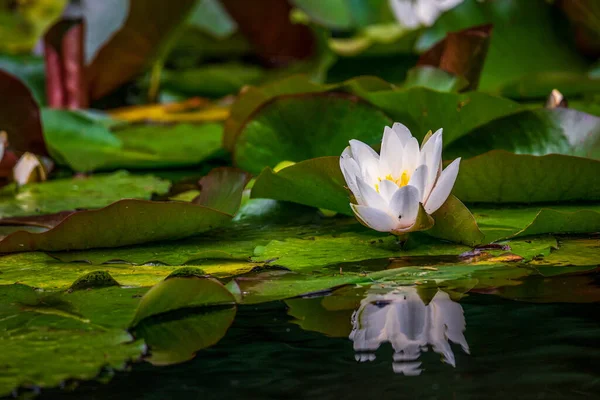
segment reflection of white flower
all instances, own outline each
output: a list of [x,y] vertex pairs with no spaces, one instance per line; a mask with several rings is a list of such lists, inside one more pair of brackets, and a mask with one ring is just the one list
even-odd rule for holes
[[431,214],[440,208],[449,196],[458,175],[460,159],[455,160],[442,172],[442,128],[434,134],[420,147],[417,140],[405,126],[396,122],[391,129],[385,126],[380,156],[371,147],[357,140],[351,140],[349,147],[345,149],[340,158],[340,166],[347,184],[358,204],[350,204],[358,219],[366,225],[378,231],[399,234],[425,228],[417,224],[421,203],[426,214]]
[[370,361],[375,359],[374,351],[384,342],[390,342],[395,352],[393,368],[395,372],[407,375],[417,375],[421,373],[419,358],[421,351],[427,350],[427,346],[431,345],[434,351],[442,355],[445,362],[455,367],[455,358],[448,341],[460,344],[463,350],[468,354],[469,348],[463,333],[466,326],[462,308],[458,303],[452,301],[446,292],[438,291],[429,304],[425,305],[414,288],[398,288],[385,294],[370,294],[361,301],[360,308],[352,315],[353,329],[349,339],[353,340],[357,361]]
[[396,18],[401,24],[407,28],[413,29],[422,25],[427,26],[431,26],[443,12],[451,9],[460,4],[464,0],[389,0],[391,7]]

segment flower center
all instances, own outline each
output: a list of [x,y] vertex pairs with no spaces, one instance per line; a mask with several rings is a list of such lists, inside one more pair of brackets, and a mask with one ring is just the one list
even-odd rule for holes
[[[397,186],[402,187],[408,185],[410,178],[409,172],[406,170],[404,170],[399,178],[395,179],[391,174],[389,174],[384,178],[379,177],[378,180],[380,182],[383,180],[388,180],[394,182]],[[376,184],[375,187],[376,190],[379,194],[379,184]]]

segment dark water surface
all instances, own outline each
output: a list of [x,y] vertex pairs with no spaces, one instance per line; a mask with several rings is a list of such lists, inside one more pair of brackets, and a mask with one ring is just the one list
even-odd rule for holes
[[[444,291],[422,302],[411,287],[393,292],[363,291],[357,311],[339,301],[331,303],[324,297],[239,307],[235,320],[225,336],[215,346],[199,351],[195,359],[178,365],[155,367],[147,363],[136,363],[128,372],[118,372],[108,384],[97,382],[81,383],[71,390],[43,390],[41,399],[230,399],[512,399],[547,399],[600,398],[600,325],[598,276],[593,276],[582,283],[570,284],[581,277],[566,277],[546,289],[544,281],[534,282],[533,287],[542,288],[524,302],[488,294],[469,294],[456,303]],[[564,303],[557,301],[560,297],[580,303]]]

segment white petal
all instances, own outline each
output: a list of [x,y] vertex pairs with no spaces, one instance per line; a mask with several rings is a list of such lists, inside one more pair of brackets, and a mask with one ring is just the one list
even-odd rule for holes
[[384,232],[389,232],[396,228],[398,220],[387,213],[375,208],[364,206],[351,204],[352,209],[358,218],[366,225],[377,231]]
[[437,3],[439,9],[443,11],[445,11],[451,9],[455,7],[463,2],[463,0],[438,0]]
[[402,158],[403,163],[402,167],[402,171],[408,171],[408,173],[412,175],[419,163],[421,156],[420,147],[418,142],[416,138],[412,137],[407,142],[405,145]]
[[423,25],[430,26],[434,23],[441,13],[441,10],[438,8],[437,1],[433,0],[418,0],[415,5],[414,9],[416,15],[418,19]]
[[382,196],[372,187],[365,182],[361,177],[357,177],[357,184],[360,195],[362,200],[359,204],[379,209],[383,211],[387,211],[389,207],[388,202],[384,200]]
[[382,198],[389,204],[395,192],[400,189],[399,188],[397,184],[389,180],[382,180],[379,184],[379,192]]
[[425,144],[421,152],[421,164],[427,165],[428,169],[428,173],[426,181],[424,193],[422,197],[426,202],[437,180],[441,168],[442,158],[442,146],[443,144],[442,129],[439,129]]
[[415,28],[419,26],[420,22],[417,18],[414,9],[412,0],[389,0],[392,9],[397,20],[404,26],[408,28]]
[[364,143],[357,140],[350,140],[350,144],[352,155],[359,167],[362,175],[370,184],[376,184],[375,180],[379,175],[379,155],[369,146]]
[[404,125],[398,122],[397,122],[393,124],[392,129],[398,136],[398,137],[403,145],[413,136],[408,128]]
[[340,158],[340,168],[342,172],[348,187],[352,192],[355,197],[359,203],[362,203],[360,193],[357,186],[356,179],[360,174],[360,170],[357,163],[351,156],[351,151],[349,147],[345,149]]
[[416,169],[412,176],[410,178],[408,185],[415,187],[419,192],[418,198],[420,202],[425,202],[424,193],[425,186],[427,179],[428,173],[428,169],[427,165],[419,165]]
[[418,213],[419,207],[418,189],[412,186],[409,185],[401,187],[393,196],[390,202],[390,213],[399,219],[400,225],[404,227],[413,225],[416,219]]
[[400,170],[402,166],[402,160],[403,146],[396,132],[389,127],[385,127],[381,148],[380,163],[380,172],[383,178],[388,175],[397,176],[401,173]]
[[456,180],[459,171],[460,157],[451,163],[441,174],[434,187],[425,205],[425,211],[429,214],[431,214],[440,208],[444,203],[450,194]]

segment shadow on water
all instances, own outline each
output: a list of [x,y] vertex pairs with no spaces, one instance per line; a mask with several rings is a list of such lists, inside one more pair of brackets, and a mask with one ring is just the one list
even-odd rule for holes
[[[366,399],[390,396],[394,398],[457,399],[550,399],[597,398],[600,394],[600,375],[596,372],[600,359],[600,317],[597,311],[599,287],[597,274],[541,280],[524,280],[522,293],[531,293],[532,287],[549,287],[523,302],[513,300],[520,296],[518,286],[497,295],[471,293],[467,296],[439,290],[380,285],[367,288],[344,287],[327,296],[240,306],[231,327],[218,343],[199,352],[193,360],[175,365],[158,367],[145,363],[134,364],[129,371],[116,374],[108,384],[93,382],[82,383],[71,390],[44,390],[41,399],[163,399],[167,398],[218,399],[228,398],[257,399],[267,398]],[[201,329],[186,329],[187,335],[201,334],[211,327],[205,321]],[[580,290],[585,294],[578,297],[564,291]],[[192,340],[178,333],[175,340]],[[566,292],[565,302],[556,302]],[[170,329],[178,328],[169,319]],[[169,328],[160,332],[168,335]]]

